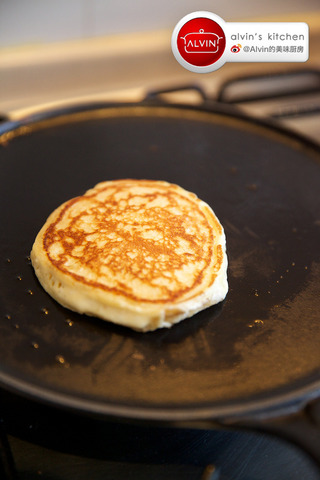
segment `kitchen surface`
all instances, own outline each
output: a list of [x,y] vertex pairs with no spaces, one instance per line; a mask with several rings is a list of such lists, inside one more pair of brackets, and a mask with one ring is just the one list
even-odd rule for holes
[[[0,109],[3,113],[11,112],[18,116],[24,113],[24,109],[55,105],[62,102],[93,101],[97,99],[121,99],[138,100],[143,98],[149,89],[166,88],[188,84],[200,84],[209,96],[215,97],[222,83],[238,76],[275,72],[294,69],[316,69],[319,62],[320,14],[315,1],[310,3],[309,8],[301,13],[298,3],[295,7],[290,1],[290,9],[284,4],[280,12],[272,15],[272,6],[265,7],[264,16],[258,14],[260,7],[254,6],[257,2],[248,2],[246,17],[243,2],[238,13],[231,15],[230,6],[214,12],[226,21],[277,21],[292,22],[296,21],[308,23],[310,31],[310,55],[307,63],[271,64],[227,64],[216,72],[201,75],[190,72],[181,67],[173,56],[170,45],[172,32],[175,25],[184,15],[198,9],[197,2],[190,2],[190,9],[185,2],[183,8],[176,6],[176,10],[161,8],[157,15],[158,23],[150,12],[143,17],[143,10],[141,1],[139,21],[135,31],[132,23],[131,29],[126,29],[122,22],[117,23],[119,31],[111,30],[111,34],[102,34],[97,25],[96,30],[100,35],[74,33],[69,39],[63,29],[68,23],[65,18],[60,28],[62,40],[57,39],[58,33],[52,24],[47,33],[39,27],[40,32],[28,30],[24,37],[16,32],[16,41],[12,32],[7,40],[2,37],[0,71],[1,90]],[[103,11],[96,21],[100,26],[105,18],[110,19],[106,12],[104,18]],[[212,11],[212,5],[208,2],[200,8]],[[77,21],[69,14],[71,25]],[[6,13],[4,1],[0,8]],[[123,21],[128,22],[129,17],[123,16]],[[1,21],[5,21],[5,15],[0,15]],[[17,23],[19,17],[12,19]],[[143,26],[141,17],[145,19]],[[7,30],[10,23],[6,23]],[[107,32],[108,22],[105,27]]]
[[[318,1],[264,2],[245,1],[238,5],[230,2],[218,8],[209,1],[163,2],[159,6],[143,1],[129,4],[88,0],[50,3],[41,1],[23,2],[5,0],[0,6],[0,115],[3,124],[44,115],[47,110],[73,108],[82,105],[87,106],[142,102],[146,99],[154,103],[198,106],[218,112],[236,108],[238,118],[249,116],[259,124],[265,120],[298,142],[317,152],[320,135],[320,13]],[[320,469],[307,454],[294,444],[301,418],[292,405],[295,423],[288,441],[261,428],[257,416],[258,429],[236,428],[230,416],[230,430],[225,425],[208,428],[208,423],[175,425],[136,419],[127,421],[102,416],[83,413],[81,409],[64,408],[49,401],[37,401],[31,393],[20,396],[12,386],[0,390],[0,472],[5,480],[70,480],[130,479],[269,480],[320,480]],[[179,65],[173,56],[170,44],[172,31],[178,20],[188,13],[199,9],[212,11],[227,21],[260,21],[307,22],[310,30],[310,55],[307,63],[274,63],[226,64],[218,71],[203,75],[189,72]],[[311,408],[312,428],[306,430],[310,445],[318,441],[320,425],[319,407]],[[164,335],[158,340],[174,350],[180,339],[189,348],[188,340],[178,334],[171,340]],[[288,211],[289,199],[300,189],[298,184],[292,192],[288,186],[288,199],[280,197],[284,211]],[[11,266],[8,255],[2,260],[1,275],[5,279]],[[254,194],[259,185],[250,180],[246,189],[248,195]],[[228,182],[235,178],[239,168],[232,164],[228,173]],[[310,194],[305,203],[312,203],[312,174],[308,172]],[[257,234],[247,227],[247,233],[253,245],[257,240]],[[312,291],[308,290],[308,313],[311,317]],[[98,324],[88,330],[93,339],[99,329]],[[237,233],[231,222],[227,227],[230,236]],[[199,335],[193,324],[189,324],[190,335]],[[121,331],[115,329],[114,336],[120,344]],[[241,275],[234,265],[232,272],[236,280]],[[1,319],[3,323],[11,320],[7,312]],[[300,158],[293,157],[293,165],[300,165]],[[206,343],[200,348],[205,355],[208,348]],[[319,228],[319,217],[312,227]],[[223,359],[222,348],[215,346]],[[282,320],[290,317],[284,311]],[[1,241],[7,243],[4,232]],[[258,297],[257,289],[251,297]]]

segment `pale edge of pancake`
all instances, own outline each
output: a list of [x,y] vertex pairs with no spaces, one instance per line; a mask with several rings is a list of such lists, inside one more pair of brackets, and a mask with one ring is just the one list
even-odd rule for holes
[[221,227],[221,234],[217,235],[215,246],[221,245],[223,257],[221,266],[212,284],[207,287],[205,291],[189,299],[179,302],[148,303],[143,301],[137,302],[124,298],[119,295],[76,281],[72,276],[65,274],[51,263],[43,247],[43,237],[49,225],[54,222],[67,201],[59,207],[50,215],[38,234],[33,245],[30,258],[37,277],[44,290],[61,305],[73,311],[90,316],[98,317],[104,320],[143,332],[151,331],[160,328],[168,328],[177,323],[194,315],[204,309],[223,301],[228,292],[227,269],[228,263],[226,251],[226,240],[223,228],[209,205],[198,198],[201,207],[211,212]]

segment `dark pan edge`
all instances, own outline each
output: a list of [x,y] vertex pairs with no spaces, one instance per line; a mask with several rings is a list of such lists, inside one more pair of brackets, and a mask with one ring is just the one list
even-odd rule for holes
[[24,135],[29,133],[29,128],[33,125],[67,116],[79,116],[100,110],[107,110],[113,108],[137,108],[141,107],[146,108],[151,107],[167,109],[179,109],[177,110],[214,114],[225,116],[226,118],[244,122],[252,128],[258,128],[275,134],[291,143],[295,142],[299,145],[312,151],[317,155],[320,155],[320,145],[311,139],[297,131],[293,131],[274,118],[250,117],[245,112],[233,105],[220,103],[220,102],[208,100],[199,105],[191,105],[183,103],[167,103],[161,100],[147,97],[143,102],[93,102],[62,106],[58,108],[37,112],[18,119],[6,121],[0,125],[0,142],[7,142],[1,136],[9,133],[15,131],[14,136]]
[[269,398],[241,402],[237,401],[233,403],[211,407],[205,407],[201,409],[187,408],[154,408],[126,406],[106,403],[73,396],[41,387],[22,380],[15,380],[11,376],[0,372],[0,385],[15,394],[52,406],[105,418],[106,419],[149,421],[165,423],[194,422],[195,424],[208,421],[222,421],[226,419],[238,419],[242,417],[259,418],[272,418],[284,414],[290,414],[300,411],[310,402],[320,396],[320,380],[306,386],[287,393],[274,394]]

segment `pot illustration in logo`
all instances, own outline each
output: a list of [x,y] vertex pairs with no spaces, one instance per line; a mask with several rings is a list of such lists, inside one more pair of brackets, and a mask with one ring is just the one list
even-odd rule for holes
[[231,52],[236,53],[240,52],[240,49],[243,47],[239,44],[235,45],[234,44],[231,48]]
[[207,32],[200,28],[199,32],[188,33],[184,36],[179,38],[184,39],[184,48],[186,53],[217,53],[219,49],[219,41],[223,39],[223,37],[221,37],[215,33]]

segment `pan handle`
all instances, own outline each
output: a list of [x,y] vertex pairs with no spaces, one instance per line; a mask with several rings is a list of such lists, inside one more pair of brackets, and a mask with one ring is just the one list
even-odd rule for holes
[[0,478],[7,480],[16,480],[17,478],[14,462],[8,440],[4,430],[2,427],[1,419],[0,421]]
[[277,417],[267,418],[243,419],[239,420],[223,421],[224,427],[231,426],[234,428],[240,428],[252,430],[258,433],[264,433],[272,435],[284,440],[290,444],[294,445],[309,456],[314,462],[320,471],[320,399],[309,402],[303,409],[296,412]]

